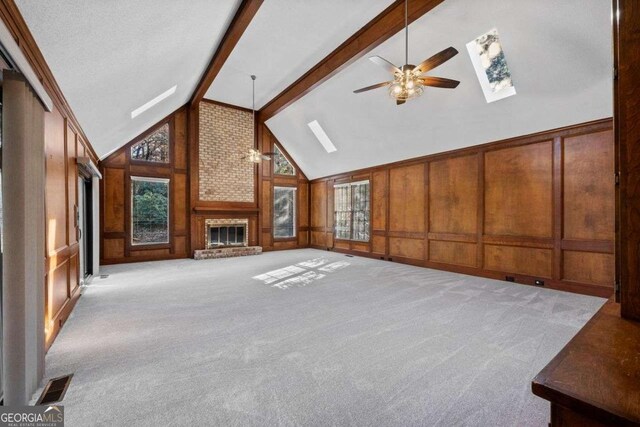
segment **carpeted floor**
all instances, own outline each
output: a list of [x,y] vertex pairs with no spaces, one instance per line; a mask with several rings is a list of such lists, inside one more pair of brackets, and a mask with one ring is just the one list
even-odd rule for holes
[[73,372],[75,376],[64,400],[67,426],[315,425],[400,426],[420,425],[547,426],[549,405],[530,393],[530,380],[602,305],[602,299],[315,250],[273,252],[251,257],[201,261],[183,260],[122,265],[103,268],[110,278],[94,280],[81,298],[73,314],[47,355],[47,378]]

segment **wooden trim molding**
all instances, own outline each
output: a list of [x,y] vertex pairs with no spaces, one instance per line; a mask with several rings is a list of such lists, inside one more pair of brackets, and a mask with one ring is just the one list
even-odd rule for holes
[[202,76],[190,100],[191,106],[196,106],[203,99],[205,94],[225,63],[246,29],[249,25],[262,4],[264,0],[243,0],[220,43],[213,57]]
[[[397,0],[338,47],[301,77],[265,105],[260,112],[260,121],[265,122],[325,81],[394,35],[404,27],[405,21],[404,0]],[[444,0],[408,0],[408,20],[410,24],[440,4]]]
[[619,183],[617,190],[617,243],[621,312],[623,317],[636,320],[640,320],[640,253],[640,166],[640,107],[638,103],[640,96],[640,23],[640,3],[635,0],[613,0],[614,31],[614,66],[617,71],[617,77],[614,81],[614,104],[615,118],[614,125]]

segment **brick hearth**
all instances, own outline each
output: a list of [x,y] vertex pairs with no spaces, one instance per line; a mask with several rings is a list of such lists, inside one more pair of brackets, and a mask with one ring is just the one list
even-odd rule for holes
[[262,253],[262,247],[258,246],[248,246],[246,247],[235,247],[221,248],[198,250],[194,250],[194,259],[197,260],[209,259],[224,258],[244,256],[254,255],[258,255]]

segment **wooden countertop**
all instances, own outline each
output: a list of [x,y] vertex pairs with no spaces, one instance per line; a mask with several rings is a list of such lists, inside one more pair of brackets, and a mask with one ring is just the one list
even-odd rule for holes
[[547,400],[605,424],[626,425],[640,425],[640,323],[620,318],[620,305],[609,300],[584,327],[535,378],[532,383],[532,390],[534,394]]

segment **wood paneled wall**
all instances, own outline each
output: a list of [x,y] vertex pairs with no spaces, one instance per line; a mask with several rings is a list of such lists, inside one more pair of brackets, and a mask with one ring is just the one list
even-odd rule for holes
[[[187,108],[181,108],[103,160],[100,165],[103,178],[101,185],[101,263],[106,264],[190,257],[189,208],[189,162],[187,138]],[[169,244],[138,245],[131,246],[131,176],[166,178],[170,179]],[[131,146],[150,134],[165,123],[169,123],[170,131],[170,162],[166,164],[130,160]]]
[[78,174],[76,157],[91,157],[97,164],[97,160],[73,123],[62,114],[55,106],[53,111],[45,114],[45,136],[46,172],[45,195],[46,217],[46,266],[45,289],[45,336],[47,348],[50,346],[72,309],[80,294],[79,248],[78,239],[78,225],[76,221],[76,214],[78,202],[78,191],[77,184]]
[[[275,144],[290,161],[296,169],[296,176],[274,175],[273,170],[273,161],[263,161],[258,166],[260,203],[260,244],[264,251],[307,247],[309,243],[309,181],[298,166],[279,143],[273,134],[268,130],[266,126],[262,125],[259,133],[260,151],[264,153],[274,151]],[[295,238],[285,239],[275,239],[273,235],[273,190],[274,186],[297,188],[296,222],[297,233]]]
[[[361,254],[382,259],[500,279],[510,276],[518,283],[533,284],[535,280],[543,280],[546,287],[603,296],[612,295],[614,280],[614,225],[615,211],[614,151],[612,119],[574,126],[330,177],[311,181],[311,246]],[[371,238],[369,243],[334,240],[333,235],[333,185],[338,182],[371,179]]]

